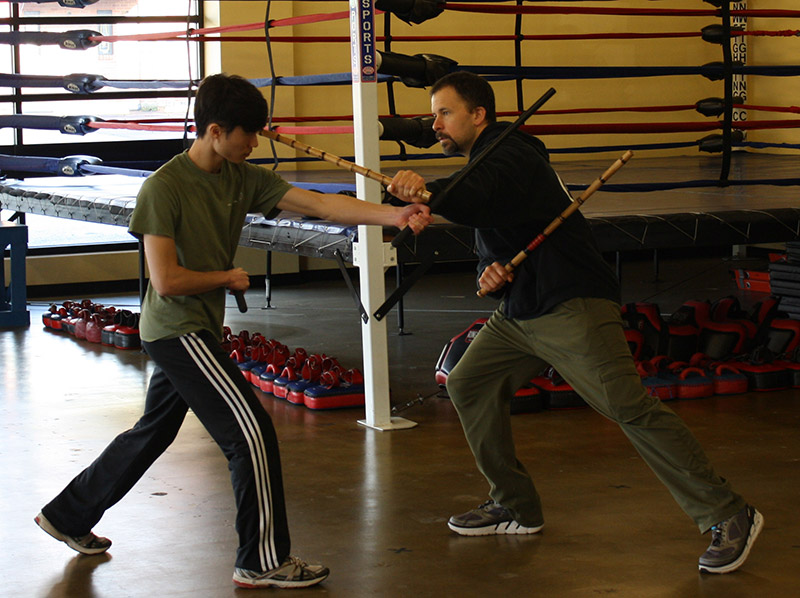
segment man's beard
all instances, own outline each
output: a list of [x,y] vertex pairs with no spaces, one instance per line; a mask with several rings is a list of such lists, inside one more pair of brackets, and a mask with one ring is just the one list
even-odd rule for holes
[[[460,153],[458,145],[451,137],[443,135],[437,135],[437,139],[439,140],[443,153],[448,156],[461,154]],[[443,143],[445,141],[449,142],[447,144]]]

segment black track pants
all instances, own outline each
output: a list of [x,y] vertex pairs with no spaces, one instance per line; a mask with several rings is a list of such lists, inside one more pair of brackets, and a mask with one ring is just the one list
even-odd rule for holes
[[228,459],[237,508],[236,527],[240,541],[235,566],[258,571],[266,571],[277,567],[289,553],[290,545],[277,440],[272,422],[239,370],[210,333],[200,332],[174,339],[144,343],[144,348],[157,366],[150,381],[143,415],[133,428],[117,436],[100,456],[43,509],[44,514],[60,532],[73,536],[82,536],[92,529],[106,510],[122,498],[176,437],[188,408],[192,409]]

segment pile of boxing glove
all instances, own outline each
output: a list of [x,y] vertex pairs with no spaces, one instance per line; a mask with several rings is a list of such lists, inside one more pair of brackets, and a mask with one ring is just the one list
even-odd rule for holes
[[141,347],[139,332],[139,314],[128,310],[120,310],[112,306],[108,307],[85,299],[81,301],[65,301],[60,304],[52,304],[42,317],[44,326],[49,330],[66,333],[74,338],[123,350],[137,349]]
[[229,327],[224,327],[223,347],[238,366],[246,380],[266,394],[312,409],[332,409],[365,405],[363,374],[356,368],[344,369],[335,358],[320,353],[310,354],[303,348],[291,349],[286,345],[274,339],[268,339],[258,332],[252,334],[245,330],[234,335]]
[[643,383],[651,395],[663,400],[678,399],[692,399],[739,394],[751,391],[769,391],[800,387],[800,320],[789,318],[779,308],[778,298],[771,296],[757,303],[748,311],[742,309],[737,299],[731,296],[713,301],[687,300],[670,317],[662,318],[657,305],[648,303],[629,304],[622,307],[622,317],[626,325],[625,334]]

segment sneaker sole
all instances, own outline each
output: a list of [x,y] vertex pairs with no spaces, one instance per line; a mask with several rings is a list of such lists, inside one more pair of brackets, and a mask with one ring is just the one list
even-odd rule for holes
[[479,527],[464,527],[458,526],[448,521],[448,528],[459,535],[468,536],[501,535],[521,535],[538,533],[542,530],[543,525],[535,527],[526,527],[521,525],[515,521],[511,521],[498,524]]
[[303,588],[312,586],[320,583],[326,579],[328,575],[323,577],[302,581],[287,581],[271,580],[262,582],[257,584],[241,578],[233,577],[233,583],[238,587],[249,589],[256,589],[273,587],[286,589],[297,588]]
[[94,555],[101,554],[107,551],[109,547],[98,549],[87,548],[77,543],[70,537],[63,534],[56,529],[42,513],[41,513],[34,518],[35,523],[44,531],[56,540],[63,542],[76,551],[82,554],[89,555]]
[[744,563],[748,556],[753,544],[759,535],[764,523],[764,519],[760,512],[755,509],[754,519],[744,550],[736,560],[728,564],[718,567],[712,567],[705,565],[699,565],[699,571],[714,574],[722,574],[731,572],[736,570]]

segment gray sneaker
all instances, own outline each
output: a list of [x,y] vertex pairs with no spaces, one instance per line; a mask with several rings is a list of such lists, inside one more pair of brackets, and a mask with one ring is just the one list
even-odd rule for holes
[[711,528],[712,540],[707,550],[699,559],[699,570],[704,572],[721,574],[731,572],[739,568],[747,558],[751,549],[763,526],[764,518],[754,507],[748,505],[731,517],[719,523]]
[[321,565],[311,565],[294,556],[288,556],[280,566],[264,573],[240,568],[235,568],[233,576],[233,583],[239,587],[253,589],[267,587],[290,588],[304,588],[320,583],[329,576],[329,569]]
[[65,543],[71,548],[83,554],[90,555],[100,554],[106,552],[113,543],[108,538],[97,536],[91,532],[83,536],[77,537],[69,536],[56,529],[50,521],[40,512],[34,519],[35,523],[48,534],[54,538]]
[[531,534],[539,532],[544,526],[528,527],[524,526],[515,521],[510,513],[506,508],[492,500],[488,500],[477,508],[462,514],[452,516],[448,522],[448,527],[453,531],[461,535],[470,536],[476,536],[500,534]]

